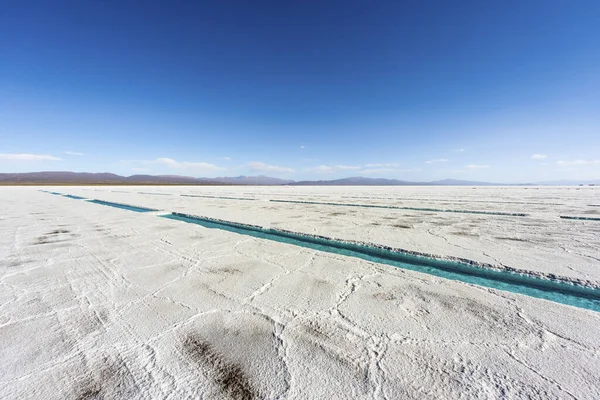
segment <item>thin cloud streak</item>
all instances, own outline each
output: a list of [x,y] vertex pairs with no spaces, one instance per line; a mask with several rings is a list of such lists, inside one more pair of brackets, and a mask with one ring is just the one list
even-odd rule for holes
[[566,161],[557,161],[557,165],[566,166],[588,165],[591,165],[600,164],[600,160],[586,160],[578,159],[580,160]]
[[359,166],[353,166],[339,165],[331,166],[322,165],[312,168],[312,172],[329,173],[341,171],[359,170],[363,167]]
[[161,164],[176,168],[180,168],[189,169],[211,171],[224,170],[224,168],[221,168],[213,164],[208,163],[204,162],[187,162],[189,161],[180,162],[170,158],[157,158],[153,163]]
[[261,172],[279,172],[283,173],[294,172],[294,169],[286,167],[271,165],[261,162],[251,162],[247,164],[249,165],[248,166],[251,170]]
[[368,169],[360,170],[359,173],[364,174],[372,174],[385,173],[389,173],[396,172],[396,170],[395,169],[385,168],[381,168],[377,169]]
[[383,168],[378,168],[374,169],[364,169],[359,171],[359,173],[364,174],[369,174],[388,173],[393,173],[412,172],[416,172],[421,170],[419,169],[403,169]]
[[490,166],[488,165],[484,165],[470,164],[466,166],[463,168],[472,169],[483,169],[490,168]]
[[15,161],[60,161],[63,159],[50,155],[46,155],[23,153],[2,153],[0,156],[0,160]]
[[395,167],[399,165],[396,163],[373,163],[371,164],[366,164],[363,166],[368,167]]
[[192,171],[199,172],[222,171],[226,170],[226,168],[219,167],[213,164],[202,162],[179,161],[169,158],[165,157],[161,157],[153,160],[122,160],[121,162],[126,164],[149,165],[160,165],[175,169]]

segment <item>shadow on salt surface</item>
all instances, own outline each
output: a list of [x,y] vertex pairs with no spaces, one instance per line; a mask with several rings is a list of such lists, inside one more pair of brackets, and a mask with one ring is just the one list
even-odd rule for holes
[[600,290],[593,288],[562,281],[540,278],[505,270],[497,270],[468,264],[464,262],[441,260],[407,252],[365,244],[350,242],[274,229],[176,213],[161,215],[161,217],[200,225],[207,228],[218,229],[312,249],[347,256],[359,258],[369,261],[393,266],[462,282],[516,293],[600,312]]

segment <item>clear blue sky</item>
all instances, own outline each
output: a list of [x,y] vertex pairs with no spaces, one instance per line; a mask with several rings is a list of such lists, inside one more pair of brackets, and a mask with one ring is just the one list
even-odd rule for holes
[[205,176],[266,175],[295,179],[328,179],[357,175],[417,180],[452,178],[511,182],[571,178],[600,179],[600,0],[483,1],[142,1],[76,0],[2,1],[0,13],[0,172],[53,170]]

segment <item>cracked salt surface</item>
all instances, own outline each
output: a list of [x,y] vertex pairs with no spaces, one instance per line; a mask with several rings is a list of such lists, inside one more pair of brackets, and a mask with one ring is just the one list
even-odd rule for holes
[[413,255],[403,251],[382,248],[366,244],[349,243],[333,239],[299,234],[292,232],[276,230],[178,213],[174,213],[161,216],[162,217],[200,225],[208,228],[221,229],[233,232],[337,254],[364,259],[369,261],[391,265],[397,267],[430,274],[440,277],[530,296],[588,309],[600,312],[600,289],[576,285],[570,282],[562,282],[555,280],[543,279],[507,270],[494,270],[486,267],[452,261],[434,259],[417,255]]
[[[0,359],[0,398],[38,399],[91,398],[223,398],[311,399],[320,398],[394,399],[399,398],[599,398],[600,318],[598,313],[524,296],[464,284],[356,259],[159,218],[150,213],[133,213],[37,192],[30,188],[0,188]],[[570,205],[563,211],[555,208],[533,212],[531,218],[493,218],[481,221],[476,215],[428,216],[398,213],[387,223],[388,211],[368,210],[328,218],[314,206],[264,209],[261,202],[228,201],[224,209],[220,200],[141,195],[111,192],[107,187],[93,193],[98,199],[159,209],[173,209],[264,226],[274,224],[284,229],[413,248],[417,251],[427,249],[441,255],[464,257],[468,248],[476,256],[483,250],[504,265],[534,265],[540,273],[553,273],[598,283],[596,242],[600,237],[596,222],[558,220],[557,212],[577,215],[580,205],[594,203],[598,192],[561,189],[527,190],[520,188],[475,190],[435,188],[440,195],[527,202],[542,197]],[[373,194],[391,197],[401,189],[367,188],[188,188],[167,188],[182,193],[231,196],[252,190],[252,196],[269,198],[277,191],[296,196]],[[427,197],[427,188],[402,188],[403,196]],[[86,188],[57,189],[85,197]],[[458,229],[477,235],[476,239],[450,234]],[[392,228],[399,219],[411,229]],[[449,239],[440,241],[426,230]],[[504,237],[527,239],[523,241],[499,239]],[[551,235],[552,243],[539,240]]]

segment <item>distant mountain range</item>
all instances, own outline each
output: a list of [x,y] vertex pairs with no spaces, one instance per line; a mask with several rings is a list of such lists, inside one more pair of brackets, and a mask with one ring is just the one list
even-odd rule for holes
[[393,186],[438,185],[444,185],[449,186],[456,185],[479,186],[484,186],[497,185],[493,183],[484,182],[466,181],[450,179],[427,182],[415,182],[392,179],[359,177],[350,177],[346,178],[333,180],[305,181],[300,181],[292,183],[294,185],[319,186]]
[[199,178],[186,176],[172,175],[141,175],[123,176],[111,173],[92,173],[61,171],[46,171],[44,172],[18,173],[0,173],[0,184],[78,184],[85,185],[83,184],[148,185],[220,185],[224,184],[237,185],[281,185],[293,183],[295,181],[263,176],[249,176],[206,178]]
[[[0,184],[8,184],[55,185],[59,184],[74,185],[96,184],[117,185],[248,185],[280,185],[315,186],[403,186],[426,185],[433,186],[437,185],[444,186],[486,186],[507,185],[502,183],[495,183],[449,179],[427,182],[414,182],[392,179],[357,177],[353,177],[331,180],[305,181],[295,181],[263,176],[250,176],[202,178],[174,175],[141,175],[123,176],[111,173],[88,173],[64,171],[47,171],[43,172],[19,173],[0,173]],[[575,185],[588,184],[600,185],[600,180],[581,181],[577,180],[564,180],[560,181],[513,184],[508,185]]]
[[265,176],[239,176],[237,177],[222,177],[212,178],[213,182],[218,182],[230,184],[255,185],[279,185],[292,184],[296,181],[291,180],[287,180]]

